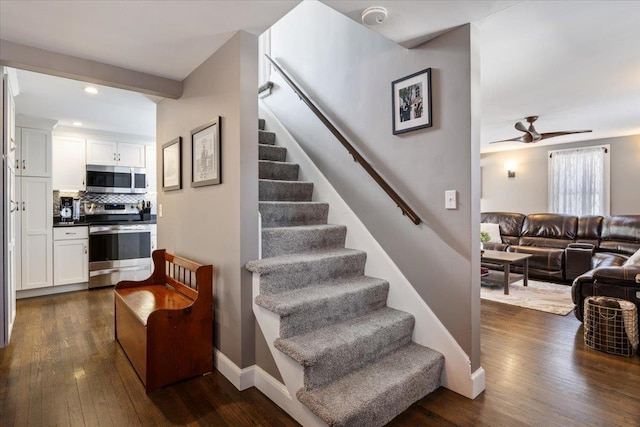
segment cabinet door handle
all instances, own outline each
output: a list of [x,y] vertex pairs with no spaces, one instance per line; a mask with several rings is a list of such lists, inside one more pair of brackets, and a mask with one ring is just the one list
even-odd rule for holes
[[117,155],[118,154],[114,153],[114,157],[113,160],[116,161],[117,159]]
[[88,246],[84,245],[84,254],[87,254],[88,250],[87,251],[87,247]]
[[20,168],[20,160],[18,159],[16,159],[16,164],[15,168],[18,169]]
[[73,232],[66,232],[65,235],[74,235],[77,233]]
[[[12,200],[10,200],[10,207],[11,205],[10,213],[12,213],[18,210],[19,210],[19,203],[16,202]],[[15,207],[12,206],[15,204]]]
[[119,153],[118,155],[118,161],[122,160],[121,159],[121,155]]
[[22,205],[22,210],[25,211],[26,211],[26,204],[23,200]]
[[26,170],[26,160],[22,160],[23,168],[24,169]]

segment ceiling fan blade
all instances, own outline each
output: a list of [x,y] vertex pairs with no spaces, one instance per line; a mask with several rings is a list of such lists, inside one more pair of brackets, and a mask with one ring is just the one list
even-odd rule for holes
[[516,137],[514,138],[490,142],[490,144],[505,142],[515,141],[524,142],[523,138],[525,137],[523,136],[519,136],[521,137]]
[[572,134],[593,132],[591,131],[593,130],[579,130],[575,131],[569,131],[549,132],[541,134],[541,139],[547,139],[560,136]]
[[529,131],[525,125],[521,122],[516,122],[515,127],[515,129],[520,131],[523,132],[527,132]]

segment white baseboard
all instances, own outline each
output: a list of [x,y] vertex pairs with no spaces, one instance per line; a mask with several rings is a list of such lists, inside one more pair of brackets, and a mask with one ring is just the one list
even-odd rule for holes
[[255,365],[242,369],[240,368],[226,356],[218,350],[214,348],[214,365],[218,371],[234,385],[238,390],[242,391],[254,386],[254,372],[257,366]]
[[81,284],[76,284],[56,286],[52,286],[41,288],[22,290],[16,290],[16,299],[28,298],[41,296],[58,294],[63,293],[84,290],[88,290],[88,283],[79,283]]

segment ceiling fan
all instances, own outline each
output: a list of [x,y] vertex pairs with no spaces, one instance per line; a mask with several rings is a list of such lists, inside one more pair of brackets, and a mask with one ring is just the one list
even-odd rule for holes
[[561,131],[555,132],[538,133],[533,124],[538,118],[538,116],[529,116],[524,119],[530,124],[528,128],[521,122],[517,122],[515,125],[515,129],[525,133],[522,136],[509,139],[490,142],[495,143],[511,141],[519,141],[525,143],[535,143],[545,139],[551,138],[564,135],[580,133],[592,132],[592,130]]

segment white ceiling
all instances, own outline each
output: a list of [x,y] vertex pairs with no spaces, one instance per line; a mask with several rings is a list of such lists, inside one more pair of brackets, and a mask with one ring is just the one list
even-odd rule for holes
[[[640,133],[640,2],[622,1],[357,1],[322,0],[329,6],[359,22],[361,11],[370,6],[385,6],[389,13],[386,21],[372,29],[406,47],[413,47],[447,30],[471,21],[479,28],[481,40],[482,110],[481,133],[482,151],[529,147],[521,143],[504,143],[488,145],[489,141],[521,136],[512,126],[528,114],[541,116],[535,125],[539,132],[592,128],[594,133],[553,138],[537,144],[541,145]],[[239,29],[258,35],[294,7],[298,1],[57,1],[14,1],[0,0],[0,37],[7,40],[165,77],[182,80]],[[106,108],[93,113],[82,101],[98,104],[80,90],[84,85],[69,81],[60,84],[70,90],[70,103],[60,101],[68,95],[51,88],[52,82],[36,83],[33,77],[20,72],[21,95],[16,98],[18,110],[24,109],[43,117],[83,121],[86,127],[130,133],[153,136],[156,129],[146,119],[127,124],[122,121],[132,117],[133,109],[156,111],[153,101],[139,94],[126,94],[124,104],[112,111],[121,90],[102,87]],[[56,118],[45,111],[57,110]],[[76,110],[63,110],[71,103]]]

